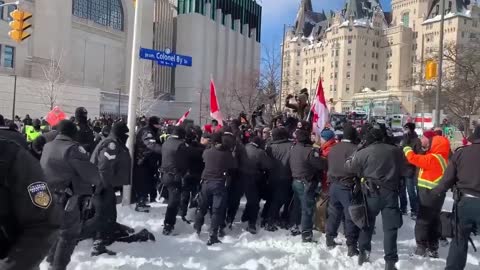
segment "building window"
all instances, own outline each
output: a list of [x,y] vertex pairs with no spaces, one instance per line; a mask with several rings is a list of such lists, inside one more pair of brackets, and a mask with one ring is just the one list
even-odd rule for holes
[[373,70],[374,68],[375,70],[375,64],[373,62],[371,66]]
[[333,86],[331,84],[330,86],[330,92],[334,91],[333,90]]
[[377,75],[373,76],[375,77],[375,81],[379,80],[378,79]]
[[15,48],[11,46],[5,46],[4,51],[4,67],[10,68],[14,68],[14,64]]
[[405,12],[402,16],[402,22],[404,26],[409,27],[409,12]]
[[348,40],[348,44],[351,44],[352,43],[352,39],[350,37]]
[[351,76],[350,72],[347,72],[346,75],[347,79],[350,79]]
[[120,0],[73,0],[72,11],[73,15],[77,17],[93,21],[98,24],[106,26],[118,30],[123,31],[124,27],[124,19],[123,8]]
[[464,38],[465,36],[465,32],[462,31],[461,33],[461,37]]
[[336,56],[339,56],[339,50],[337,48],[336,52]]
[[374,75],[372,73],[371,77],[371,81],[374,81]]
[[352,50],[350,49],[348,49],[348,56],[351,56],[352,52]]
[[348,83],[346,86],[346,91],[347,93],[350,92],[350,86]]
[[375,64],[375,69],[378,70],[378,64]]
[[347,67],[350,67],[351,65],[351,61],[349,59],[347,62]]
[[335,61],[335,67],[338,68],[338,61]]
[[392,78],[392,76],[390,72],[388,75],[388,80],[391,80]]
[[338,76],[338,72],[335,72],[334,78],[337,79]]

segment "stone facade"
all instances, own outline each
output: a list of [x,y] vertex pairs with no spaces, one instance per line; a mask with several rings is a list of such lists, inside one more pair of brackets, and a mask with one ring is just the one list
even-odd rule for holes
[[[348,0],[341,11],[326,13],[315,13],[311,8],[311,0],[302,0],[294,27],[288,30],[284,44],[282,91],[282,104],[288,94],[298,93],[300,89],[307,88],[314,95],[318,79],[322,78],[325,94],[331,108],[338,112],[346,112],[359,108],[364,108],[372,105],[385,107],[389,114],[412,113],[416,112],[421,108],[417,95],[421,89],[416,83],[423,69],[423,62],[438,51],[439,41],[440,17],[438,13],[439,0],[392,0],[392,13],[385,13],[377,0]],[[457,43],[467,42],[480,33],[479,21],[480,17],[480,8],[468,1],[456,0],[446,2],[445,31],[445,43]]]

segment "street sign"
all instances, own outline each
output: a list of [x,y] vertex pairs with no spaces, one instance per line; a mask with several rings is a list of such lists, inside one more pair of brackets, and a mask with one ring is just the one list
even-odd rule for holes
[[192,66],[192,57],[173,53],[170,50],[160,51],[149,49],[144,48],[140,48],[140,53],[139,55],[141,59],[156,61],[160,65],[170,67],[176,67],[177,65],[186,66]]

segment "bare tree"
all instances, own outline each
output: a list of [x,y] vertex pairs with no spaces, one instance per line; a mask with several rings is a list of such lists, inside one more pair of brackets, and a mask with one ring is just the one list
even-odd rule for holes
[[[480,49],[480,43],[477,41],[462,45],[456,44],[447,44],[444,49],[443,53],[444,61],[444,69],[441,90],[441,106],[449,115],[453,117],[454,122],[462,123],[468,136],[471,117],[479,113],[480,107],[480,54],[477,53]],[[425,87],[425,91],[421,94],[425,103],[429,104],[433,103],[434,98],[437,87],[434,81],[421,81]]]
[[63,69],[63,51],[62,49],[58,57],[55,57],[54,52],[51,52],[51,56],[47,63],[41,66],[42,71],[45,82],[39,89],[39,94],[41,98],[44,105],[51,111],[58,103],[58,98],[62,93],[64,89],[65,83],[65,79]]
[[137,79],[138,79],[138,97],[137,95],[138,101],[136,112],[137,116],[148,115],[151,110],[156,103],[160,100],[162,96],[160,95],[155,96],[154,89],[154,81],[153,83],[151,68],[150,70],[147,63],[143,63]]
[[280,49],[275,50],[274,46],[269,47],[265,47],[263,51],[262,64],[262,70],[260,74],[259,88],[260,88],[266,98],[264,101],[266,105],[266,117],[269,118],[276,114],[280,112],[280,104],[279,104],[281,93],[282,76],[281,72],[282,58]]

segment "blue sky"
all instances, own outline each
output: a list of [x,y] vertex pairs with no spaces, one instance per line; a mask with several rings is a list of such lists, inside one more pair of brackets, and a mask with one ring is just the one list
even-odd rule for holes
[[[295,17],[301,0],[257,0],[263,8],[262,11],[262,44],[264,47],[271,48],[273,47],[278,48],[282,40],[282,33],[284,24],[290,25],[294,24]],[[338,10],[342,8],[346,1],[344,0],[312,0],[314,11],[329,10]],[[381,0],[382,7],[386,10],[390,10],[390,0]]]

